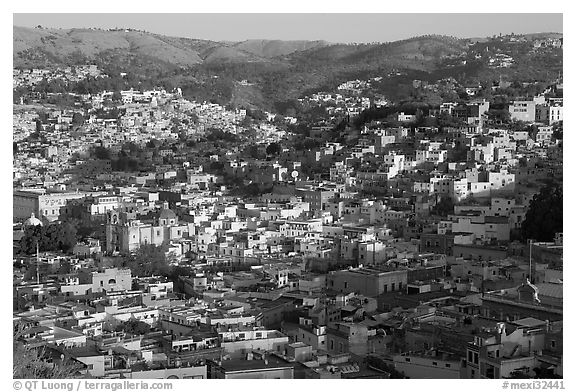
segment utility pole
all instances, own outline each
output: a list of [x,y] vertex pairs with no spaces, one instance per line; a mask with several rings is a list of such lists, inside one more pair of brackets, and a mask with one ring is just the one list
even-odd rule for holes
[[41,283],[40,282],[40,274],[39,270],[40,268],[39,249],[39,243],[37,240],[36,249],[36,276],[37,284]]
[[529,279],[530,283],[532,280],[531,275],[532,277],[532,244],[533,240],[531,239],[529,239]]

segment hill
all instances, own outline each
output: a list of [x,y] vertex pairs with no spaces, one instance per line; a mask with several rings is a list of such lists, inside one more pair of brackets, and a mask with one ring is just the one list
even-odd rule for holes
[[92,29],[72,29],[68,30],[28,28],[15,26],[13,30],[14,38],[14,63],[15,67],[24,66],[42,66],[59,65],[85,61],[96,61],[101,60],[103,54],[110,55],[116,55],[116,61],[124,61],[128,63],[135,58],[151,59],[178,66],[190,66],[203,63],[205,61],[254,61],[263,60],[252,54],[217,42],[163,36],[139,31],[127,30],[112,31]]
[[300,62],[308,64],[332,62],[345,66],[353,65],[360,69],[375,68],[403,68],[427,70],[433,70],[441,59],[447,56],[458,55],[466,50],[466,41],[444,36],[424,36],[390,43],[358,44],[337,44],[294,54],[295,59]]
[[288,55],[293,53],[326,46],[329,45],[326,41],[292,41],[270,40],[254,40],[248,40],[234,44],[235,48],[254,54],[260,57],[269,58]]
[[[238,106],[274,109],[279,104],[315,91],[332,90],[343,81],[398,74],[405,76],[387,78],[378,92],[395,99],[409,98],[413,79],[433,81],[443,78],[455,77],[461,83],[488,83],[503,76],[520,79],[527,75],[536,80],[545,80],[557,75],[562,68],[562,48],[550,48],[534,51],[532,41],[546,37],[560,37],[558,33],[526,34],[524,40],[497,37],[482,39],[461,39],[445,36],[427,35],[394,42],[357,44],[333,44],[322,41],[249,40],[240,42],[221,42],[159,35],[136,30],[62,29],[27,28],[15,26],[13,59],[15,68],[45,68],[90,63],[95,64],[107,74],[117,76],[126,71],[129,75],[121,82],[147,86],[163,85],[167,88],[180,87],[188,98],[199,100],[209,100]],[[489,68],[490,57],[505,54],[514,58],[514,66],[507,68]]]

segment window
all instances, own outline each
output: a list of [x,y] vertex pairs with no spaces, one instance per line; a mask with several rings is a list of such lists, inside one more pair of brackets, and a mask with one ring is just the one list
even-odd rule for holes
[[391,286],[391,291],[394,291],[395,289],[395,283],[392,283]]
[[411,362],[411,359],[409,358],[405,358],[405,362]]
[[451,366],[451,364],[447,363],[445,365],[446,368],[450,368]]
[[432,362],[433,367],[434,366],[437,366],[438,365],[437,362],[433,361],[435,362]]

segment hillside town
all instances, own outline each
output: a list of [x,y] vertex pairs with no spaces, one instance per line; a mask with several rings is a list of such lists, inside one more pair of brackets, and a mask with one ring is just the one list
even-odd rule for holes
[[[563,84],[561,76],[552,82],[494,80],[490,85],[465,85],[450,77],[429,81],[412,79],[414,94],[440,93],[454,98],[429,105],[406,105],[374,90],[401,71],[340,82],[334,90],[314,92],[297,100],[291,115],[190,100],[179,87],[88,92],[83,93],[38,89],[42,84],[90,82],[109,77],[91,63],[73,68],[14,70],[13,86],[25,92],[15,100],[13,118],[13,324],[20,351],[41,349],[51,367],[69,369],[64,378],[140,379],[153,378],[204,379],[367,379],[414,378],[472,379],[563,378],[563,245],[562,218]],[[506,53],[489,58],[489,68],[508,68],[514,63]],[[539,40],[533,50],[561,45],[561,41]],[[512,95],[511,91],[532,91],[531,95]]]

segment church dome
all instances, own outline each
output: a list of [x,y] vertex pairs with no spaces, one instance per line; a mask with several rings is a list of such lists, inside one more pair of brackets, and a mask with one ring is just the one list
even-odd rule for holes
[[160,213],[159,218],[162,219],[174,219],[176,218],[176,214],[171,210],[166,208],[164,208],[160,210]]
[[23,225],[26,227],[27,226],[43,226],[43,222],[40,219],[36,218],[34,213],[32,213],[30,217],[25,221]]
[[162,208],[159,213],[159,220],[165,221],[176,220],[177,218],[177,214],[176,216],[175,212],[168,208],[168,202],[164,202]]

